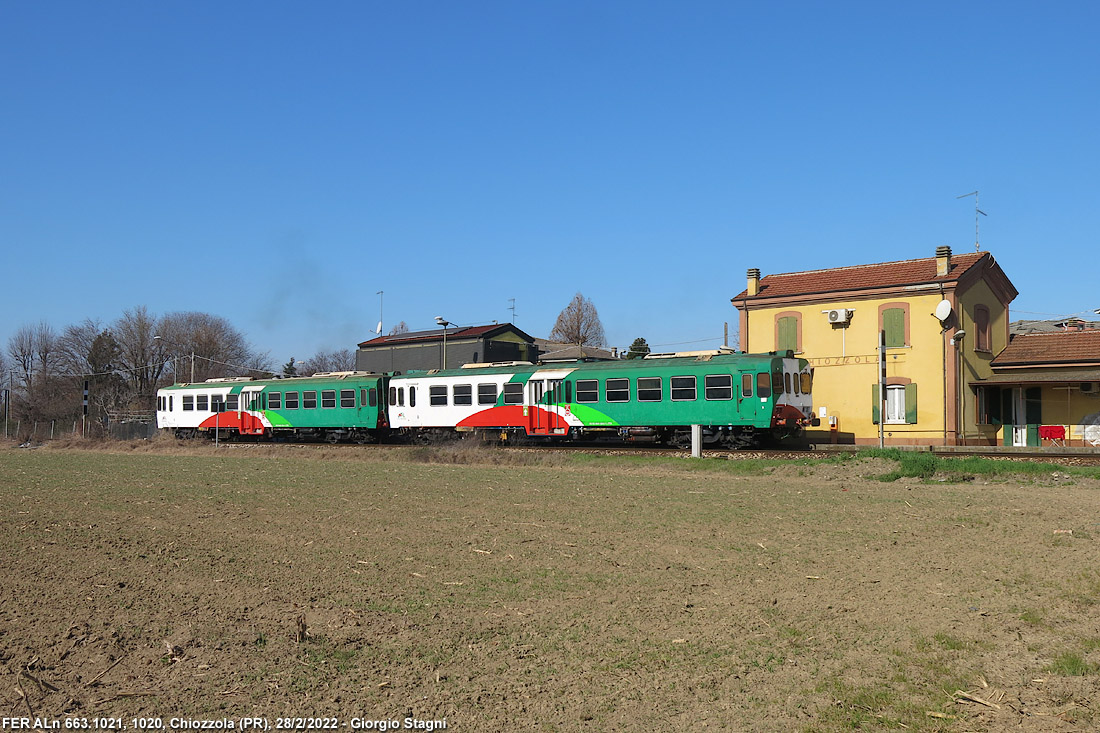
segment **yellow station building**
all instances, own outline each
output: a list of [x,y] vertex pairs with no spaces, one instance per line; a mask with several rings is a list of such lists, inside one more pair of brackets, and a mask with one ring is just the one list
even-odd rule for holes
[[[934,257],[876,264],[762,276],[758,269],[749,269],[746,289],[730,301],[740,312],[740,350],[750,352],[793,350],[814,367],[814,403],[822,424],[808,436],[812,442],[878,444],[880,417],[884,417],[884,440],[889,445],[924,445],[999,444],[1002,426],[989,423],[974,386],[992,377],[991,361],[1009,344],[1009,303],[1019,294],[990,253],[979,252],[953,256],[949,247],[939,247]],[[882,330],[887,341],[886,401],[879,400],[878,344]]]

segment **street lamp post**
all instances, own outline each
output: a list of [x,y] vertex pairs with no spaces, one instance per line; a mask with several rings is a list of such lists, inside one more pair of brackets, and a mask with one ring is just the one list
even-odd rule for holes
[[447,350],[446,346],[447,332],[447,326],[453,325],[441,316],[436,316],[435,320],[437,324],[443,327],[442,358],[442,369],[447,369]]

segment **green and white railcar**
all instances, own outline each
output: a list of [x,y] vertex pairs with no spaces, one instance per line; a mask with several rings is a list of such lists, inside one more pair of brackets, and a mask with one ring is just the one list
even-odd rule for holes
[[213,379],[200,383],[177,384],[157,390],[157,428],[171,431],[179,437],[193,437],[200,435],[230,439],[240,436],[263,439],[313,440],[371,442],[387,431],[383,375],[366,372],[335,372],[280,379],[255,379],[248,377]]
[[498,364],[471,364],[459,369],[412,372],[389,379],[387,398],[391,428],[416,436],[454,430],[483,432],[503,440],[523,438],[578,439],[609,437],[631,440],[652,440],[678,446],[689,445],[691,425],[702,425],[705,443],[736,447],[751,445],[766,437],[780,439],[798,435],[813,420],[812,373],[806,360],[794,358],[791,352],[764,354],[695,352],[670,355],[651,355],[639,360],[582,362],[536,365],[525,362]]

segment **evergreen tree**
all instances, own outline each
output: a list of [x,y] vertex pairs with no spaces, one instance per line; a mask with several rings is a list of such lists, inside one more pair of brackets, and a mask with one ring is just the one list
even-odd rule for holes
[[649,345],[643,337],[637,337],[632,343],[625,357],[627,359],[633,359],[642,358],[651,352]]

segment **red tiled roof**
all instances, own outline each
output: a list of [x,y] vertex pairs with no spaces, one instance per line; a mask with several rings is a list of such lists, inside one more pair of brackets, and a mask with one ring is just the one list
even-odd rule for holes
[[1061,363],[1067,364],[1100,362],[1100,330],[1084,330],[1022,334],[1016,336],[1001,353],[992,360],[991,365],[995,367]]
[[741,291],[733,300],[790,296],[837,291],[845,291],[892,287],[928,283],[955,281],[984,258],[992,256],[987,252],[952,255],[948,274],[943,277],[936,277],[936,257],[810,271],[767,275],[761,279],[759,295],[747,297],[747,290]]

